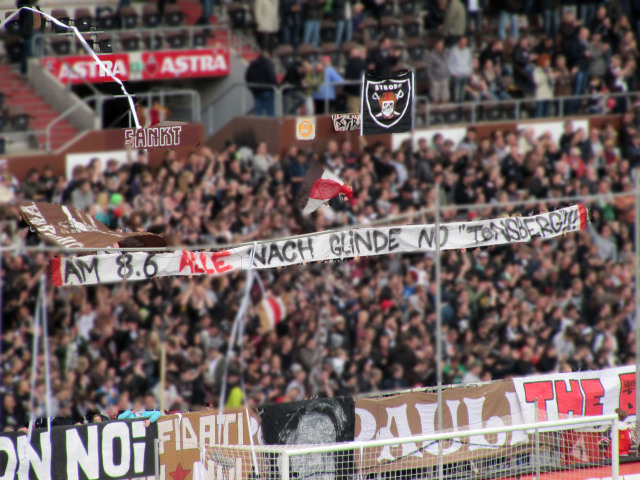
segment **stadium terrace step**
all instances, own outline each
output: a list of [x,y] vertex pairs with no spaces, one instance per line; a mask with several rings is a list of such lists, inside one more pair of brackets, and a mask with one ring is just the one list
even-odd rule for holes
[[[44,131],[54,119],[61,115],[51,105],[32,88],[28,85],[22,77],[13,71],[9,65],[0,64],[0,92],[4,94],[4,106],[10,110],[19,107],[29,114],[29,131]],[[55,151],[77,136],[78,130],[66,121],[62,120],[52,128],[51,147]],[[46,145],[46,137],[39,133],[37,136],[40,147],[44,149]]]

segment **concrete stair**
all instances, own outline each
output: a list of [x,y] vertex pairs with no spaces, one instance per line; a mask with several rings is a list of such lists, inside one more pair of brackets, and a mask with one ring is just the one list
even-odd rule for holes
[[[4,95],[4,108],[12,111],[21,110],[28,114],[30,130],[34,132],[41,150],[46,147],[46,135],[44,131],[51,122],[61,114],[53,109],[35,90],[31,88],[21,76],[12,70],[11,66],[4,64],[0,64],[0,90]],[[65,120],[61,120],[51,129],[51,149],[56,150],[77,136],[78,130]]]

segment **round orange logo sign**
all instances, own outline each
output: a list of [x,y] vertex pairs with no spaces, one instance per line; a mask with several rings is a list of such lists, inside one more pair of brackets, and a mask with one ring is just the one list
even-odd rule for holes
[[313,127],[312,123],[308,120],[302,120],[298,125],[298,132],[300,137],[305,138],[309,137],[312,133],[313,131]]

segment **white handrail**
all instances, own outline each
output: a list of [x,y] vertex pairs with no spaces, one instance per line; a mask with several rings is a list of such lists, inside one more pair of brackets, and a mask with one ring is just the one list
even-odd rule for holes
[[[365,447],[374,447],[394,445],[405,443],[414,443],[449,439],[453,437],[460,438],[518,431],[551,429],[551,428],[583,426],[597,424],[610,423],[617,428],[618,414],[608,414],[598,416],[576,417],[552,421],[530,423],[489,428],[482,428],[470,430],[449,431],[411,436],[389,438],[366,441],[359,441],[314,445],[263,445],[259,446],[243,445],[210,445],[217,449],[247,451],[254,451],[264,453],[276,453],[275,448],[282,452],[286,451],[289,456],[296,456],[314,453],[325,453],[359,449]],[[612,451],[616,451],[614,446],[612,441]],[[612,434],[612,438],[617,436]]]

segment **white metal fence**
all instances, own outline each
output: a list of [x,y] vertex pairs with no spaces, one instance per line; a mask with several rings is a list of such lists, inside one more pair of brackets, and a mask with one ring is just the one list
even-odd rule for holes
[[[201,460],[194,465],[194,478],[223,480],[274,480],[421,479],[459,480],[522,478],[538,478],[547,472],[559,479],[576,478],[581,469],[599,467],[598,477],[607,477],[617,480],[619,475],[619,457],[609,452],[618,452],[619,445],[618,432],[618,415],[599,416],[571,418],[554,421],[492,427],[490,421],[485,422],[484,428],[469,428],[432,434],[399,438],[387,438],[364,442],[263,446],[201,445]],[[320,441],[324,433],[319,428],[314,438]]]

